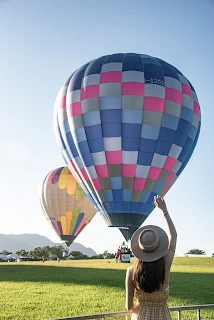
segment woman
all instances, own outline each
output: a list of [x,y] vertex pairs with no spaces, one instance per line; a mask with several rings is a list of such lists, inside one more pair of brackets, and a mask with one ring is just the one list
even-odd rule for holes
[[[163,320],[172,319],[167,305],[167,301],[169,292],[169,285],[170,271],[176,248],[177,235],[176,230],[168,212],[165,202],[162,197],[155,197],[154,202],[156,206],[161,210],[168,226],[170,236],[169,240],[164,230],[156,226],[151,225],[145,226],[137,230],[134,234],[131,241],[131,248],[133,253],[137,259],[134,267],[132,266],[128,268],[126,276],[126,308],[132,312],[132,320]],[[134,294],[136,292],[137,303],[134,307]]]

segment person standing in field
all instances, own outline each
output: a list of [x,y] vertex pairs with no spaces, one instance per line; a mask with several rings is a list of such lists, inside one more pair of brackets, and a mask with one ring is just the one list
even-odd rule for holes
[[[173,223],[168,212],[166,204],[163,198],[156,196],[154,200],[155,205],[161,210],[168,226],[170,238],[169,239],[165,231],[159,227],[151,225],[144,226],[137,230],[134,234],[131,241],[131,248],[136,260],[135,265],[128,268],[126,275],[126,309],[132,312],[132,320],[167,320],[172,319],[170,313],[167,303],[169,292],[169,285],[170,271],[175,252],[177,239],[177,233]],[[137,299],[137,303],[134,307],[134,293]]]
[[120,262],[118,261],[119,259],[120,253],[119,249],[118,249],[115,255],[116,259],[116,262]]

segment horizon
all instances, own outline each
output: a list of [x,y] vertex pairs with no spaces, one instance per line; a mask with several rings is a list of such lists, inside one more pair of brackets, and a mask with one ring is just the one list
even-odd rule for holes
[[[192,248],[184,251],[187,253],[180,254],[179,255],[176,251],[175,253],[175,257],[176,256],[182,257],[187,255],[198,256],[209,256],[209,257],[213,255],[213,253],[207,253],[206,250],[202,250],[204,249],[193,247],[195,248]],[[24,235],[26,236],[30,235],[34,236],[40,236],[45,238],[49,240],[54,244],[52,245],[66,245],[66,244],[63,240],[62,242],[59,238],[59,242],[54,242],[47,237],[47,236],[36,233],[31,233],[13,234],[4,234],[0,233],[0,237],[1,235],[10,236],[20,236]],[[71,245],[74,243],[75,244],[79,245],[79,244],[84,246],[86,249],[90,249],[94,251],[98,255],[103,253],[107,250],[103,250],[102,252],[96,252],[96,250],[94,248],[90,247],[88,247],[82,244],[77,241],[74,241]],[[188,253],[191,250],[195,250],[193,249],[198,249],[206,252],[203,254],[192,254]],[[71,251],[70,247],[69,246],[68,249],[70,253]],[[110,251],[107,252],[111,253],[115,253],[116,252]],[[25,250],[24,248],[18,250]],[[1,250],[4,251],[5,249]],[[14,251],[13,254],[15,253]],[[214,250],[213,251],[214,253]]]

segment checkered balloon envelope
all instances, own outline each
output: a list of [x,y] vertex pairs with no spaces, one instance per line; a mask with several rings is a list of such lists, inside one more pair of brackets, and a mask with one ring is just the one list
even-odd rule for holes
[[119,53],[101,57],[90,62],[75,71],[61,88],[56,99],[54,115],[54,128],[56,139],[64,159],[70,170],[86,194],[105,220],[108,226],[120,228],[127,241],[154,209],[154,195],[164,196],[172,186],[187,164],[195,148],[199,136],[201,122],[200,107],[194,88],[184,75],[177,69],[163,60],[146,55],[130,53]]

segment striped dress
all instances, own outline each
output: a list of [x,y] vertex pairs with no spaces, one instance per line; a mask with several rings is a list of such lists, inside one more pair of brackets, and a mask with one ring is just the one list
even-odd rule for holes
[[132,314],[131,320],[170,320],[172,319],[170,313],[167,303],[169,292],[169,287],[168,287],[164,290],[157,291],[150,293],[145,292],[142,290],[136,290],[136,297],[138,301],[136,305]]

